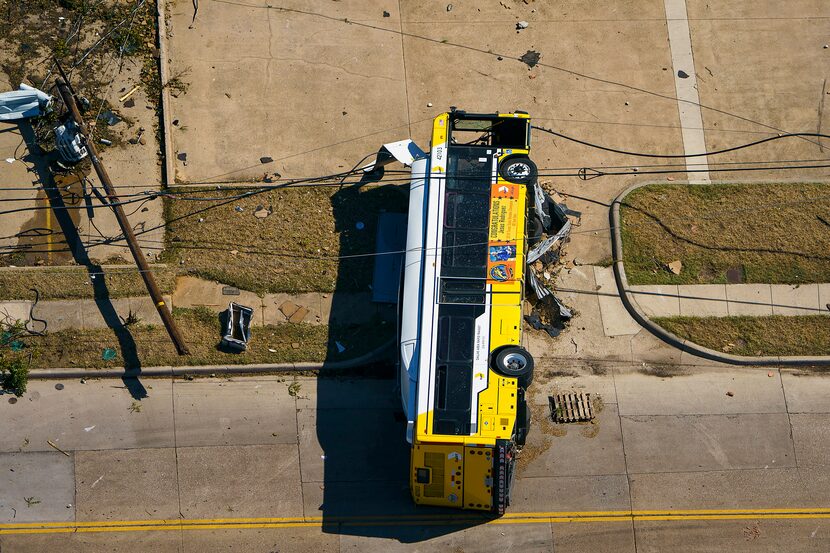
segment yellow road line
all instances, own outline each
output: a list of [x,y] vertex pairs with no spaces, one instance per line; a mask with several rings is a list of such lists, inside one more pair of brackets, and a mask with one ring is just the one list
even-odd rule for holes
[[127,532],[185,530],[207,530],[320,527],[326,524],[340,524],[346,526],[460,526],[480,524],[506,525],[547,523],[656,521],[660,522],[681,521],[768,519],[830,519],[830,508],[803,508],[781,509],[768,508],[763,509],[642,510],[638,511],[578,511],[510,513],[501,518],[494,519],[476,515],[459,515],[425,514],[336,517],[273,517],[205,519],[175,519],[107,521],[49,522],[7,523],[0,524],[0,535],[20,534]]

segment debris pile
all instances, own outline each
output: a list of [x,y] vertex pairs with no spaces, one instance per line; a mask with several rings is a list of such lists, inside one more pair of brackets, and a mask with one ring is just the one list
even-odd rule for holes
[[579,224],[580,213],[569,210],[559,194],[549,195],[538,182],[533,185],[534,203],[532,211],[532,219],[529,224],[528,239],[530,249],[527,255],[528,285],[532,292],[530,313],[525,315],[525,319],[535,330],[543,330],[553,337],[558,336],[573,315],[572,311],[557,298],[550,287],[558,274],[563,268],[564,246],[568,242],[572,227]]

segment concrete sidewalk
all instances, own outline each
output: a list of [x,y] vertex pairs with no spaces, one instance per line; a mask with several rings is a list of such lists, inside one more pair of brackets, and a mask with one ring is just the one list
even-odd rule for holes
[[830,283],[794,285],[758,284],[667,285],[630,286],[630,292],[644,314],[649,317],[693,316],[698,317],[758,316],[783,315],[787,316],[808,315],[830,315]]
[[[252,292],[195,277],[186,276],[178,279],[176,288],[171,296],[163,296],[168,307],[193,308],[205,307],[217,313],[226,310],[231,301],[254,308],[253,325],[258,326],[290,323],[324,324],[360,324],[378,320],[393,320],[396,314],[395,305],[372,303],[371,292],[337,293],[268,294],[260,296]],[[39,301],[32,311],[33,302],[28,300],[0,301],[0,318],[7,317],[12,320],[28,321],[31,313],[34,319],[46,321],[48,332],[70,329],[98,329],[113,326],[102,314],[101,302],[110,303],[118,317],[123,320],[132,313],[139,318],[141,324],[162,325],[161,320],[150,298],[144,296],[103,300],[87,299]],[[44,324],[33,320],[28,325],[29,330],[41,331]]]

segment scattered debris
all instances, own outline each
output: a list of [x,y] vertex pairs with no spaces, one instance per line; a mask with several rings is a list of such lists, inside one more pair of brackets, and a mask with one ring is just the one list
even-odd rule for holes
[[301,345],[301,344],[297,342],[293,342],[291,345],[292,349],[296,349],[294,350],[300,349]]
[[729,397],[734,397],[734,393],[731,391],[727,391],[726,394]]
[[47,444],[49,445],[56,450],[68,457],[70,456],[70,454],[63,450],[50,440],[47,440]]
[[338,353],[342,353],[346,351],[346,347],[338,341],[335,341],[335,345],[338,351]]
[[254,212],[254,216],[260,219],[264,219],[271,215],[273,211],[271,207],[266,208],[262,205],[258,205]]
[[99,143],[103,145],[110,146],[113,144],[111,140],[103,138],[99,138]]
[[527,21],[519,21],[516,23],[516,27],[517,31],[519,31],[528,28],[529,24]]
[[268,348],[268,351],[272,353],[277,353],[277,350],[272,348]]
[[182,152],[177,154],[177,160],[182,161],[184,166],[187,166],[187,154],[186,152]]
[[683,266],[681,260],[676,260],[667,264],[667,267],[670,272],[676,275],[680,274]]
[[533,50],[529,50],[518,59],[526,64],[531,69],[536,66],[540,62],[541,54]]
[[98,116],[98,120],[102,120],[109,126],[115,126],[123,120],[112,111],[108,110],[103,112]]
[[93,426],[85,427],[84,430],[85,432],[89,432],[93,430],[94,429],[96,425],[91,425]]
[[299,396],[299,392],[301,388],[301,383],[296,381],[291,383],[288,387],[288,392],[290,396],[296,398]]
[[391,17],[391,14],[387,11],[384,10],[383,13],[383,17],[386,18]]
[[767,375],[768,377],[772,378],[774,375],[775,374],[771,371],[769,371]]
[[[448,12],[452,11],[453,7],[453,4],[448,4],[446,8],[447,13]],[[827,47],[825,44],[825,48]]]
[[244,212],[244,207],[236,205],[234,209],[235,209],[236,212]]
[[273,158],[266,156],[260,158],[260,162],[263,164],[266,164],[271,163],[274,161]]
[[111,348],[103,348],[101,358],[105,361],[112,361],[117,357],[117,353],[115,349]]
[[119,102],[123,102],[122,103],[135,93],[140,87],[140,85],[136,85],[125,94],[119,98]]
[[24,497],[24,499],[27,505],[27,507],[31,507],[40,503],[42,502],[34,497]]
[[361,221],[357,221],[359,222],[356,222],[355,227],[357,230],[362,230],[365,228],[365,224]]
[[14,121],[31,117],[39,116],[50,108],[52,101],[51,96],[33,87],[21,83],[18,90],[2,93],[0,93],[0,121]]
[[680,78],[684,79],[689,78],[689,74],[682,70],[678,70],[677,75]]
[[432,102],[428,102],[427,105],[427,107],[431,107],[429,108],[433,107],[433,103]]
[[128,406],[128,411],[131,413],[140,413],[142,408],[141,404],[137,401],[133,401],[129,407]]

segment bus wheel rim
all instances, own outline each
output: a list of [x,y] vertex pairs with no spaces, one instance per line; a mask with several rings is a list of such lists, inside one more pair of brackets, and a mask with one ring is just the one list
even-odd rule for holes
[[519,371],[524,369],[527,365],[527,360],[525,356],[520,353],[510,353],[505,356],[504,361],[505,366],[509,369]]

